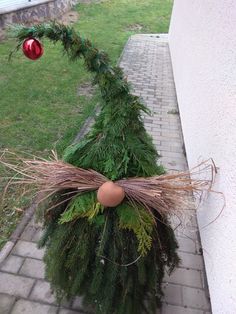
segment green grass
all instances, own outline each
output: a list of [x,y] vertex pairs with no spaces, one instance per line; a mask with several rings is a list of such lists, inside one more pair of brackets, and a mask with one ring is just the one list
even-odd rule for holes
[[[98,95],[90,99],[83,96],[77,96],[77,90],[79,85],[90,80],[90,76],[83,67],[83,61],[73,65],[62,54],[60,45],[53,45],[47,41],[43,42],[45,50],[44,56],[34,63],[18,52],[10,64],[7,60],[8,55],[15,45],[14,40],[6,40],[0,43],[0,149],[8,148],[10,150],[28,152],[41,156],[48,156],[50,149],[55,149],[61,154],[64,149],[73,139],[79,130],[83,122],[93,111],[94,106],[99,100]],[[113,64],[116,63],[129,36],[136,32],[128,30],[135,24],[142,25],[141,33],[166,33],[168,29],[172,6],[172,0],[111,0],[95,4],[86,5],[78,4],[75,9],[79,11],[79,20],[74,26],[81,34],[90,39],[100,48],[108,52]],[[0,207],[0,247],[3,245],[15,227],[21,215],[18,207],[24,208],[27,204],[26,199],[20,202],[17,198],[20,190],[12,190],[7,196],[5,204]],[[6,175],[6,171],[1,167],[0,176]]]

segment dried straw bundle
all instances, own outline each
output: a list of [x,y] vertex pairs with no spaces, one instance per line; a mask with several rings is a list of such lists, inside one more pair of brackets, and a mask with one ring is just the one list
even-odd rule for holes
[[[125,190],[126,199],[133,204],[139,204],[143,206],[148,210],[155,209],[161,214],[176,214],[176,211],[187,209],[193,201],[193,195],[201,201],[204,192],[213,192],[211,188],[213,183],[216,170],[213,160],[210,159],[201,163],[196,167],[189,171],[181,172],[150,177],[137,177],[119,180],[114,182]],[[104,183],[109,180],[101,174],[93,170],[79,168],[59,160],[54,151],[50,160],[40,159],[35,158],[31,159],[19,158],[16,154],[5,151],[0,158],[0,163],[12,170],[17,174],[10,178],[5,190],[12,184],[19,184],[29,186],[30,191],[36,191],[37,199],[37,203],[40,203],[57,192],[62,191],[69,191],[67,201],[78,194],[96,190]]]

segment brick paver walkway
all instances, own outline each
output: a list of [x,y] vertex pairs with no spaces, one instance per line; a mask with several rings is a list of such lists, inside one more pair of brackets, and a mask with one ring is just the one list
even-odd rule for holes
[[[169,169],[183,170],[187,168],[186,159],[184,153],[182,134],[173,78],[167,39],[166,35],[135,35],[128,41],[121,59],[121,65],[124,69],[129,81],[133,83],[134,93],[142,97],[144,101],[151,110],[152,115],[144,117],[146,127],[152,136],[159,152],[162,156],[160,160]],[[81,313],[79,298],[57,307],[54,296],[51,294],[49,285],[44,279],[43,250],[38,250],[36,244],[42,229],[31,220],[22,234],[8,257],[0,267],[0,314],[48,314],[70,314]],[[203,261],[201,253],[201,247],[199,242],[196,219],[193,212],[191,225],[176,228],[176,232],[179,243],[179,254],[182,260],[182,264],[170,277],[166,275],[164,284],[165,298],[162,310],[156,312],[163,314],[210,314],[210,306],[205,282]],[[179,224],[174,220],[172,224]]]

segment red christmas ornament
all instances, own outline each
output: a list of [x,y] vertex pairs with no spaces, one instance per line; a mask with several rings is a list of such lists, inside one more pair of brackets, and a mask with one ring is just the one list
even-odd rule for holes
[[36,39],[34,38],[27,38],[23,43],[22,48],[23,52],[27,58],[31,59],[32,60],[36,60],[41,57],[44,51],[43,48],[42,44]]

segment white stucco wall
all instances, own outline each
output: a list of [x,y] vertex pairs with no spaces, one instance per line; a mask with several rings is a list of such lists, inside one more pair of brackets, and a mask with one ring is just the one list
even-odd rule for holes
[[205,225],[214,220],[221,208],[220,197],[211,196],[208,201],[207,206],[198,213],[198,218],[210,293],[213,314],[236,314],[236,308],[236,0],[175,0],[169,34],[170,47],[175,81],[179,106],[188,161],[190,167],[198,163],[199,158],[204,159],[213,158],[219,170],[214,188],[223,192],[226,198],[227,205],[220,217],[205,229],[200,229]]

